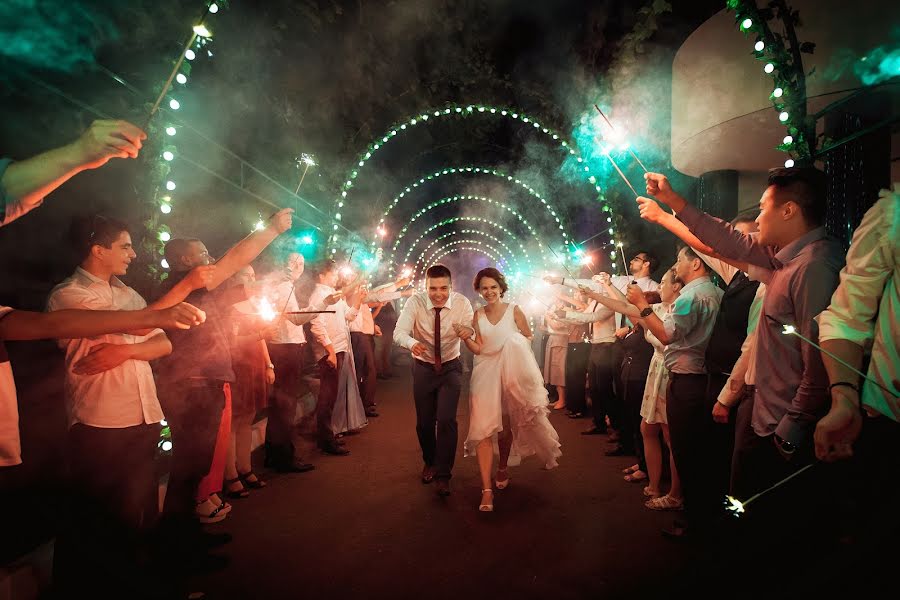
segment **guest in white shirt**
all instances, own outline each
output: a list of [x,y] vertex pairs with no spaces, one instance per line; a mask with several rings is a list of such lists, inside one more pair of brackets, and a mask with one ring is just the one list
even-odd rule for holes
[[[356,378],[352,362],[350,336],[348,323],[356,318],[360,307],[361,295],[356,293],[349,297],[352,306],[342,298],[331,306],[334,313],[316,315],[310,322],[310,330],[313,337],[312,348],[318,364],[320,383],[316,409],[318,447],[325,453],[340,456],[350,454],[336,438],[333,423],[335,404],[339,397],[347,398],[347,402],[343,405],[346,409],[347,429],[355,429],[365,424],[364,411],[361,423],[355,410],[357,402],[361,406]],[[335,293],[339,275],[338,266],[333,260],[327,260],[317,268],[317,283],[309,299],[310,305],[316,305]]]
[[[66,363],[65,387],[69,429],[66,459],[74,497],[66,506],[65,525],[56,541],[54,580],[63,590],[104,596],[91,586],[102,585],[131,598],[130,590],[139,585],[137,533],[154,525],[158,514],[158,492],[155,458],[162,414],[149,361],[169,354],[173,347],[161,329],[145,329],[86,338],[60,340]],[[140,310],[147,306],[143,298],[117,278],[125,274],[131,261],[136,257],[126,223],[114,219],[98,216],[75,223],[72,238],[83,260],[78,269],[51,292],[47,309]]]
[[409,278],[402,278],[396,281],[386,284],[369,291],[356,317],[349,325],[355,369],[357,375],[360,393],[367,417],[379,417],[376,407],[375,398],[377,378],[377,372],[374,348],[374,340],[377,335],[381,335],[380,329],[376,325],[374,321],[373,309],[378,309],[385,302],[392,301],[401,297],[411,295],[412,290],[406,293],[397,290],[409,284]]
[[278,319],[274,333],[267,343],[271,361],[270,367],[276,374],[266,431],[266,465],[280,472],[306,472],[312,470],[314,466],[302,460],[296,453],[297,447],[294,443],[294,425],[298,401],[304,391],[303,374],[303,346],[306,342],[303,324],[313,320],[316,314],[286,314],[303,311],[325,310],[329,304],[337,301],[337,295],[326,297],[320,302],[301,309],[295,295],[296,282],[304,272],[305,260],[301,253],[293,252],[287,254],[282,268],[271,274],[264,283],[263,292],[271,302],[276,312],[285,313],[283,318]]

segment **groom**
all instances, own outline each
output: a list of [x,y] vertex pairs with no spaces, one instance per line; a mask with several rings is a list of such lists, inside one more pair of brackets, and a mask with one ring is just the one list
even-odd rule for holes
[[422,473],[422,482],[426,484],[435,479],[439,496],[448,496],[450,492],[449,482],[457,446],[458,430],[456,416],[461,386],[460,340],[472,336],[473,308],[466,297],[451,290],[451,273],[446,266],[438,264],[430,267],[426,272],[427,294],[419,293],[409,298],[396,325],[394,336],[394,343],[411,351],[413,355],[413,387],[417,418],[417,433],[425,464]]

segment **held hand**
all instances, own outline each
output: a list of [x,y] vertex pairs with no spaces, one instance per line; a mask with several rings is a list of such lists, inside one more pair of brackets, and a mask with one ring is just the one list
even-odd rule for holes
[[383,333],[378,324],[374,325],[374,334],[376,337],[380,337],[384,334]]
[[158,311],[159,321],[156,325],[162,329],[189,329],[205,322],[206,316],[205,312],[198,308],[186,302],[183,302],[170,308]]
[[601,284],[606,286],[611,284],[611,275],[606,272],[602,272],[592,278],[595,281]]
[[427,350],[426,346],[420,342],[417,342],[411,349],[411,353],[416,357],[422,357]]
[[[853,454],[852,446],[860,434],[862,426],[862,415],[857,405],[849,399],[843,396],[835,399],[828,414],[819,421],[814,432],[815,451],[816,457],[822,461],[829,462],[850,458]],[[838,391],[834,389],[833,394],[845,393],[844,390]]]
[[646,300],[643,290],[637,284],[631,284],[627,286],[626,297],[629,303],[630,303],[641,309],[645,308],[649,305]]
[[628,335],[630,331],[630,327],[624,327],[617,329],[615,332],[615,336],[619,339],[623,339]]
[[278,235],[282,234],[291,228],[292,224],[292,215],[294,210],[290,208],[286,208],[278,211],[269,219],[269,225]]
[[561,276],[545,275],[543,278],[544,281],[550,284],[562,284],[564,278]]
[[137,126],[122,120],[96,120],[90,126],[71,146],[81,167],[87,169],[94,169],[100,167],[113,158],[136,158],[147,135]]
[[332,351],[328,353],[327,359],[327,363],[332,369],[336,369],[337,365],[336,353]]
[[325,304],[328,306],[334,305],[342,299],[343,295],[342,291],[337,291],[325,297],[324,300]]
[[194,290],[205,288],[212,282],[216,267],[215,265],[204,265],[193,268],[185,278],[185,279],[193,291]]
[[275,381],[275,370],[267,367],[266,372],[266,381],[268,385],[274,385]]
[[474,330],[469,327],[458,323],[454,323],[453,328],[455,332],[460,339],[464,341],[470,339],[474,333]]
[[73,367],[73,373],[80,375],[94,375],[115,368],[130,358],[130,354],[131,350],[130,345],[122,344],[117,344],[101,343],[91,348],[90,353],[78,361]]
[[645,173],[646,193],[667,204],[669,199],[675,194],[666,176],[658,173]]
[[400,279],[399,279],[395,282],[395,286],[396,288],[400,288],[408,286],[410,284],[411,280],[409,276],[407,276]]
[[565,319],[566,317],[566,310],[562,309],[559,309],[553,312],[554,316],[559,319]]
[[712,411],[712,416],[713,420],[717,423],[723,424],[727,424],[729,420],[729,415],[730,411],[728,407],[724,405],[717,401],[713,406]]
[[641,218],[652,223],[660,223],[664,215],[669,213],[664,212],[657,202],[649,198],[638,196],[637,201]]

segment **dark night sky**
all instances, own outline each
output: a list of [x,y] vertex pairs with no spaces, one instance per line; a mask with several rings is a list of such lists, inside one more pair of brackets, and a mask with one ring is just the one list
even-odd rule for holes
[[[327,214],[350,165],[374,136],[423,109],[453,103],[491,103],[519,108],[565,134],[572,134],[573,119],[626,83],[616,77],[621,62],[645,63],[660,103],[649,111],[658,120],[668,122],[668,74],[673,53],[694,27],[725,6],[723,1],[675,1],[639,56],[623,56],[622,42],[641,18],[637,10],[651,2],[557,0],[546,4],[496,0],[404,2],[279,0],[256,3],[234,1],[208,21],[214,32],[213,57],[195,60],[188,87],[177,95],[183,106],[178,117],[293,190],[299,173],[292,159],[304,151],[315,154],[321,166],[311,170],[300,194]],[[203,3],[143,0],[130,3],[42,1],[35,15],[2,15],[21,24],[12,40],[36,42],[30,51],[17,53],[14,43],[3,58],[4,92],[0,97],[6,117],[0,127],[0,154],[20,158],[68,141],[93,118],[89,113],[41,88],[22,73],[53,84],[68,95],[112,115],[140,121],[143,106],[154,98]],[[344,224],[369,238],[380,204],[397,194],[399,184],[449,164],[483,164],[540,175],[537,187],[563,207],[577,235],[586,237],[600,227],[589,195],[559,175],[535,140],[509,124],[458,122],[425,128],[382,151],[368,166],[355,203],[344,210]],[[137,221],[142,163],[117,161],[96,172],[82,174],[48,200],[48,205],[0,233],[4,278],[0,301],[39,307],[47,290],[72,269],[60,235],[73,215],[98,210]],[[249,231],[247,227],[270,208],[189,166],[175,161],[172,172],[179,177],[179,195],[173,213],[166,218],[175,234],[203,237],[215,254]],[[213,146],[182,129],[178,151],[278,204],[295,206],[301,216],[326,228],[324,216],[296,201]],[[434,190],[434,194],[466,193],[458,181]],[[143,93],[133,93],[106,74],[113,71]],[[418,206],[412,202],[395,213],[402,223]],[[668,139],[647,150],[666,159]],[[544,217],[526,205],[521,211],[539,221]],[[95,58],[69,65],[67,60],[80,54]]]

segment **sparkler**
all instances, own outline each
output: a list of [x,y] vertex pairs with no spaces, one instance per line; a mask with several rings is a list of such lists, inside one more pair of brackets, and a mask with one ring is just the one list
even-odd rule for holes
[[[615,128],[611,122],[602,111],[597,104],[593,104],[595,108],[613,132],[617,130]],[[648,170],[645,166],[631,149],[629,147],[629,152],[631,155],[644,171],[647,174]]]
[[582,259],[581,264],[588,267],[591,272],[592,275],[595,274],[594,269],[593,271],[592,265],[593,259],[588,255],[587,255]]
[[274,320],[277,315],[270,301],[266,298],[261,298],[259,302],[259,307],[258,312],[260,317],[265,321],[270,322]]
[[552,307],[546,303],[536,296],[534,293],[527,289],[526,289],[522,291],[529,295],[535,300],[546,307],[548,310]]
[[818,464],[814,462],[807,465],[798,470],[764,490],[752,496],[747,501],[741,501],[729,495],[726,496],[726,510],[737,517],[746,512],[746,507],[751,503],[761,497],[773,491],[795,477]]
[[304,169],[297,187],[295,191],[295,195],[298,193],[307,172],[310,166],[316,166],[316,163],[312,155],[303,152],[299,158],[295,159],[297,167],[299,170],[301,162],[305,164]]
[[194,26],[192,33],[187,43],[184,47],[174,67],[152,107],[146,121],[144,128],[146,130],[149,123],[152,118],[157,111],[161,102],[170,88],[175,77],[185,58],[186,53],[198,36],[203,37],[211,37],[211,34],[202,22]]
[[333,314],[337,312],[333,310],[319,310],[317,311],[289,311],[283,314],[291,315],[296,314]]
[[553,254],[560,262],[567,273],[571,279],[576,279],[567,266],[564,259],[548,244],[548,248]]
[[844,366],[850,369],[864,379],[877,386],[889,394],[895,397],[900,397],[897,392],[887,388],[858,369],[849,364],[834,354],[826,350],[808,338],[799,333],[795,326],[783,324],[778,321],[769,315],[766,316],[783,327],[782,333],[786,335],[794,335],[818,350],[827,355]]

